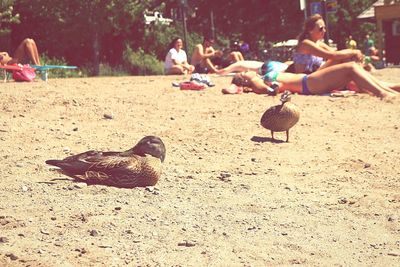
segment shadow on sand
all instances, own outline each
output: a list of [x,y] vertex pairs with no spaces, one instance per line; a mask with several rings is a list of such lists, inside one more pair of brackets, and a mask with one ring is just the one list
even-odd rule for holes
[[269,137],[263,137],[257,136],[253,136],[251,139],[251,141],[259,143],[263,143],[267,142],[274,143],[286,143],[285,141],[281,140],[273,139]]

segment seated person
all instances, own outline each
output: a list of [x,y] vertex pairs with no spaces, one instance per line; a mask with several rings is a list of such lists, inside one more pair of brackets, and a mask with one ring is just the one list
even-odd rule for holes
[[379,50],[374,47],[370,47],[368,50],[368,53],[365,55],[364,60],[364,69],[366,69],[368,71],[375,71],[377,66],[381,60],[380,59],[378,51]]
[[194,51],[192,55],[191,62],[195,67],[195,72],[200,73],[213,73],[217,72],[218,68],[214,65],[213,60],[216,60],[218,58],[222,58],[223,54],[222,52],[213,48],[212,45],[214,42],[213,38],[205,36],[202,44],[197,44],[194,49]]
[[191,74],[194,70],[194,66],[190,65],[187,61],[187,57],[186,52],[182,49],[183,45],[182,39],[180,38],[177,38],[173,39],[169,46],[169,50],[166,56],[164,66],[165,74],[170,75],[179,74],[177,75],[184,74]]
[[14,53],[13,57],[12,57],[6,52],[0,52],[0,64],[3,65],[20,64],[24,64],[28,58],[33,64],[37,65],[41,65],[38,50],[36,44],[34,40],[29,38],[25,38],[17,48]]
[[216,74],[222,68],[223,68],[227,67],[232,64],[240,61],[244,61],[244,58],[241,52],[237,51],[232,51],[228,54],[223,51],[220,52],[222,53],[216,56],[211,59],[212,64],[214,65],[217,70]]
[[250,45],[244,41],[242,40],[241,39],[238,45],[239,45],[239,50],[241,53],[242,54],[247,58],[249,57],[250,51]]
[[362,58],[362,54],[360,50],[354,49],[346,49],[337,51],[325,44],[323,40],[326,30],[325,23],[321,15],[315,14],[306,20],[303,31],[298,38],[298,44],[293,53],[293,64],[287,72],[300,73],[306,73],[308,74],[327,67],[349,61],[356,61],[361,62]]
[[[238,73],[233,81],[239,86],[246,86],[251,88],[254,93],[261,94],[265,94],[274,95],[279,92],[286,90],[296,93],[307,95],[322,94],[328,93],[338,88],[342,88],[351,82],[355,83],[361,92],[365,92],[383,98],[393,97],[399,95],[400,85],[388,85],[378,80],[366,71],[358,64],[354,62],[349,62],[335,65],[309,74],[297,74],[273,71],[265,72],[261,76],[253,71]],[[237,92],[224,92],[227,93],[239,93]],[[275,84],[280,86],[271,86]]]
[[211,45],[215,42],[214,41],[211,37],[207,37],[205,36],[202,44],[198,44],[195,46],[194,51],[192,55],[191,62],[195,67],[195,72],[200,73],[216,72],[218,70],[217,69],[212,62],[211,59],[216,56],[221,57],[222,55],[221,51],[216,51]]

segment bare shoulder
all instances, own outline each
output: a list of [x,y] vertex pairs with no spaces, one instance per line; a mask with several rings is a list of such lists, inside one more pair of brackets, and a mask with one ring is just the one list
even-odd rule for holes
[[318,46],[326,50],[333,50],[333,48],[332,48],[325,43],[326,42],[320,41],[318,42]]
[[319,41],[317,42],[312,41],[308,39],[304,39],[306,40],[301,41],[298,46],[297,48],[297,52],[304,53],[313,53],[316,51],[321,51],[321,49],[326,50],[328,49],[324,46],[324,43]]
[[299,43],[298,46],[299,48],[303,48],[314,47],[317,45],[316,43],[308,39],[305,39]]
[[298,44],[295,50],[296,52],[301,53],[305,53],[309,51],[309,47],[312,45],[312,41],[308,40],[309,39],[305,39],[298,43]]
[[213,52],[216,50],[211,46],[207,48],[206,51],[208,53]]

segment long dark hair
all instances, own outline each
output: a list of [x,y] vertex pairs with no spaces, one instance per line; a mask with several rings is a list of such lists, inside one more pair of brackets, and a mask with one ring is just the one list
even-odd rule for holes
[[304,24],[303,31],[299,36],[298,39],[298,44],[299,44],[305,39],[309,38],[309,31],[311,31],[315,26],[317,21],[323,19],[321,15],[319,14],[315,14],[309,17],[308,17]]
[[176,44],[177,40],[182,39],[179,37],[175,37],[170,43],[168,46],[167,50],[168,48],[168,52],[170,49],[175,47],[175,42]]

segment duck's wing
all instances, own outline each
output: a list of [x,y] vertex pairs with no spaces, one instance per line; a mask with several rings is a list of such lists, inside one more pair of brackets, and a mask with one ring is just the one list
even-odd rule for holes
[[114,152],[110,151],[106,152],[93,150],[91,150],[82,153],[70,156],[63,159],[62,161],[67,162],[73,162],[79,160],[84,160],[90,158],[94,158],[106,156],[106,157],[111,156],[116,156],[120,154],[122,152]]
[[294,106],[289,106],[289,103],[286,103],[285,106],[280,105],[272,107],[266,111],[263,115],[261,119],[261,125],[266,128],[270,130],[279,132],[281,131],[285,131],[289,129],[296,124],[299,119],[299,114],[298,109]]
[[70,176],[74,175],[81,174],[88,168],[89,168],[91,164],[86,161],[87,158],[93,158],[100,157],[102,156],[102,152],[98,151],[90,150],[92,151],[87,151],[79,154],[67,157],[61,160],[56,160],[52,159],[50,160],[46,160],[46,164],[52,165],[57,167],[61,169],[61,172],[65,174]]
[[271,107],[265,111],[261,118],[260,122],[262,126],[268,129],[273,130],[277,124],[281,119],[281,113],[280,115],[281,106],[279,105],[277,106],[275,106]]
[[114,184],[116,179],[120,176],[132,175],[135,173],[140,173],[142,163],[139,156],[126,157],[122,157],[117,154],[109,156],[99,156],[89,157],[84,160],[91,165],[81,174],[75,175],[78,179],[94,183],[99,183]]
[[67,157],[62,160],[64,162],[72,162],[84,159],[89,157],[93,157],[100,156],[104,153],[100,151],[91,150],[89,151],[88,151],[78,154]]
[[60,168],[64,173],[72,175],[81,174],[95,162],[101,161],[105,158],[111,156],[116,156],[120,154],[120,152],[107,152],[91,150],[85,152],[67,157],[61,160],[55,160],[51,159],[46,161],[46,164],[52,165]]
[[87,183],[108,185],[125,188],[129,188],[149,186],[154,186],[158,181],[162,172],[161,159],[146,155],[145,157],[134,155],[130,157],[118,156],[108,157],[102,161],[94,163],[83,175],[76,176],[77,178]]

